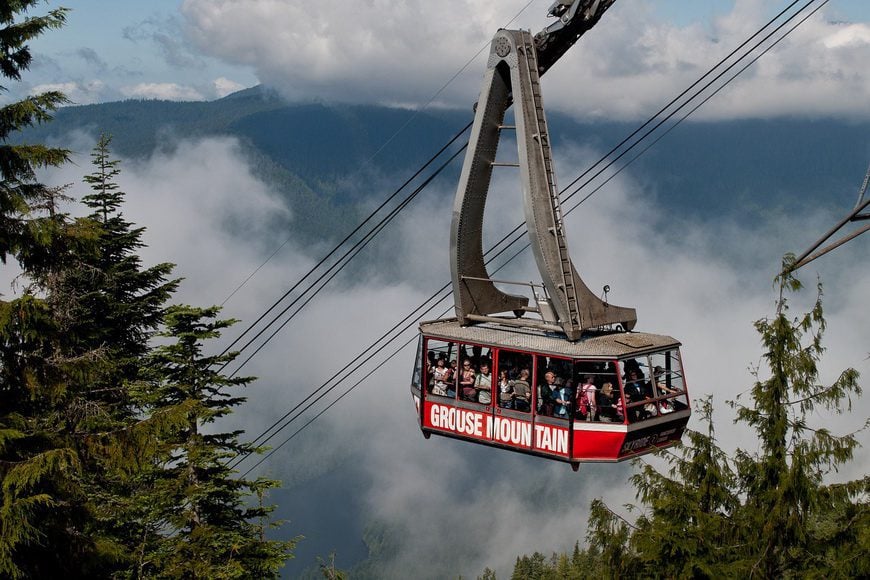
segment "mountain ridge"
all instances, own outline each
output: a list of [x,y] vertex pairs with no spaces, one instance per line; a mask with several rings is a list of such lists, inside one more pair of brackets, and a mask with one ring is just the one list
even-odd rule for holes
[[[253,166],[262,168],[291,206],[303,234],[324,236],[322,228],[311,227],[322,212],[340,208],[347,218],[335,235],[358,221],[354,208],[369,197],[382,198],[388,194],[360,184],[402,182],[473,118],[470,110],[413,111],[369,105],[340,105],[320,103],[287,104],[273,91],[259,85],[210,102],[186,102],[133,100],[65,107],[57,111],[54,122],[24,131],[22,141],[63,141],[63,135],[75,130],[113,135],[113,151],[122,157],[145,157],[176,137],[193,138],[224,136],[237,137]],[[870,122],[786,118],[780,119],[707,122],[685,121],[630,167],[667,207],[696,219],[716,219],[725,215],[806,208],[822,203],[839,207],[854,193],[870,159]],[[555,111],[547,116],[555,152],[571,143],[604,153],[638,127],[636,121],[581,122]],[[442,178],[448,190],[455,184],[460,164],[458,160]]]

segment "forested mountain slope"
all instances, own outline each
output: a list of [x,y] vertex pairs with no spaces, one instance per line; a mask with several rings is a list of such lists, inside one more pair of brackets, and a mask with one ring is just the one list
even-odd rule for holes
[[[128,101],[61,108],[54,122],[24,133],[24,140],[56,140],[73,130],[111,133],[118,155],[140,158],[183,137],[232,136],[239,138],[256,171],[276,185],[290,203],[298,219],[299,233],[322,236],[339,235],[358,218],[353,209],[362,199],[384,199],[471,119],[471,110],[430,111],[418,112],[384,107],[286,103],[267,89],[256,87],[210,102]],[[836,120],[776,119],[683,123],[637,160],[631,170],[661,203],[691,218],[714,219],[730,214],[751,218],[770,212],[822,206],[846,209],[870,158],[870,123]],[[600,156],[635,130],[640,122],[579,122],[561,113],[548,114],[557,158],[572,143]],[[328,231],[314,225],[323,212],[340,206],[343,219]],[[442,191],[452,191],[460,166],[459,160],[441,177]],[[558,166],[560,173],[573,178],[587,168]],[[635,155],[632,151],[616,167]]]

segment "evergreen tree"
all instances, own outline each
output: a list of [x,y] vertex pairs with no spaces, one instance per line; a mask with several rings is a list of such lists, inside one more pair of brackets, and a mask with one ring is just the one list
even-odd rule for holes
[[[789,319],[786,291],[799,291],[802,284],[789,272],[793,257],[787,257],[780,277],[776,314],[772,319],[760,319],[755,325],[762,339],[769,377],[757,380],[751,391],[752,406],[735,403],[738,420],[752,426],[758,437],[761,450],[756,453],[738,452],[737,467],[746,496],[744,525],[753,528],[756,550],[750,551],[747,563],[751,576],[780,577],[813,572],[820,574],[840,567],[837,562],[824,555],[829,549],[836,553],[840,546],[829,544],[830,532],[846,533],[850,521],[831,517],[835,512],[857,510],[866,516],[866,495],[870,479],[833,486],[825,483],[825,478],[851,459],[858,442],[854,434],[836,435],[826,428],[811,428],[810,415],[818,408],[838,415],[851,407],[851,397],[861,395],[857,370],[845,369],[831,385],[820,385],[818,363],[823,353],[822,338],[826,325],[823,314],[820,283],[813,309],[801,316]],[[819,521],[826,521],[828,541],[819,532]],[[848,571],[870,573],[866,560],[856,565],[865,567]],[[852,498],[862,498],[865,503],[853,504]]]
[[[29,97],[23,100],[0,107],[0,203],[0,262],[5,263],[10,254],[26,266],[34,246],[45,245],[49,233],[36,228],[28,220],[32,205],[42,203],[51,196],[51,191],[36,180],[36,168],[61,165],[68,160],[67,150],[36,144],[9,145],[12,135],[27,127],[50,120],[52,112],[68,101],[62,93],[52,91]],[[31,64],[32,58],[28,43],[48,30],[63,26],[67,10],[62,8],[50,11],[44,16],[22,16],[41,0],[8,0],[0,3],[0,75],[7,80],[18,81]],[[0,86],[0,92],[5,91],[6,86]]]
[[[24,466],[40,466],[39,458],[61,452],[75,468],[31,479],[27,486],[7,487],[6,500],[22,501],[31,496],[49,499],[38,519],[39,537],[29,538],[26,551],[21,545],[11,557],[19,570],[28,571],[27,562],[45,572],[69,569],[108,573],[130,557],[125,547],[134,543],[130,535],[139,532],[130,522],[131,475],[147,462],[148,440],[155,437],[155,421],[139,421],[127,388],[135,380],[150,337],[160,320],[164,304],[178,283],[165,280],[172,267],[167,263],[143,270],[135,252],[141,245],[142,228],[135,229],[119,214],[123,197],[113,180],[119,172],[108,156],[108,139],[103,137],[97,145],[94,156],[97,171],[85,179],[94,189],[85,202],[100,209],[88,218],[73,220],[57,210],[58,191],[48,202],[31,208],[33,230],[49,233],[46,244],[32,247],[22,268],[28,284],[24,297],[6,305],[10,323],[4,326],[8,358],[4,370],[31,379],[15,388],[15,375],[7,375],[10,392],[3,409],[19,424],[14,443],[6,447],[10,459]],[[23,332],[22,324],[35,321],[38,314],[42,325],[37,332]],[[19,471],[11,468],[3,480],[11,486],[17,480]],[[25,360],[20,353],[34,352]]]
[[137,252],[144,245],[142,238],[145,228],[135,226],[124,218],[122,211],[125,195],[115,180],[120,174],[119,161],[111,159],[109,148],[112,138],[101,134],[92,154],[94,172],[84,178],[92,191],[81,200],[93,211],[86,219],[95,234],[95,251],[87,255],[78,267],[66,269],[59,295],[66,299],[73,313],[70,334],[78,338],[77,349],[82,352],[95,350],[102,353],[102,363],[87,378],[87,385],[79,394],[80,402],[100,411],[76,428],[85,435],[83,453],[89,463],[82,479],[91,499],[94,533],[119,553],[119,561],[134,561],[129,549],[138,544],[144,530],[136,524],[142,520],[137,501],[137,474],[150,463],[156,440],[165,426],[156,418],[143,420],[129,394],[130,385],[136,382],[152,337],[162,319],[165,305],[178,285],[178,280],[169,280],[173,265],[165,262],[145,269]]
[[[561,559],[549,569],[565,576],[617,578],[626,577],[706,578],[727,577],[790,578],[870,578],[870,476],[843,483],[833,483],[828,479],[850,460],[858,443],[855,432],[837,436],[825,427],[813,427],[811,414],[820,409],[836,416],[850,410],[853,398],[861,395],[857,371],[847,368],[829,385],[820,384],[818,364],[824,352],[822,339],[825,328],[820,287],[809,313],[789,318],[787,293],[801,290],[800,282],[789,273],[779,276],[775,316],[755,322],[764,350],[765,369],[755,369],[756,380],[750,391],[751,403],[731,402],[737,411],[736,423],[751,427],[760,445],[756,451],[738,450],[731,458],[716,442],[710,398],[701,400],[697,406],[707,432],[688,431],[685,445],[663,455],[671,468],[665,473],[646,463],[632,479],[644,511],[633,523],[612,511],[600,500],[592,501],[586,550],[575,551],[569,566]],[[514,577],[542,574],[526,556],[517,560]],[[788,272],[791,258],[787,256],[783,271]]]
[[80,272],[86,279],[77,281],[82,288],[79,302],[82,312],[79,319],[84,320],[86,311],[90,313],[90,323],[93,342],[110,346],[111,356],[116,365],[116,376],[134,381],[138,358],[148,350],[148,340],[161,321],[165,304],[177,287],[178,280],[166,281],[173,268],[173,264],[163,263],[143,269],[137,251],[144,246],[141,238],[145,228],[135,227],[125,219],[121,211],[125,195],[115,180],[120,173],[119,161],[110,158],[110,136],[101,135],[91,155],[95,171],[83,179],[91,186],[92,192],[81,200],[94,211],[89,217],[97,224],[99,253],[87,272]]
[[[36,169],[61,164],[67,160],[67,151],[37,144],[9,145],[13,134],[25,127],[48,120],[55,108],[67,101],[60,92],[48,92],[0,108],[0,254],[0,261],[6,262],[10,255],[24,271],[24,291],[15,299],[0,302],[0,516],[0,575],[7,577],[31,576],[49,577],[66,572],[90,570],[80,561],[82,556],[98,552],[92,540],[81,533],[80,523],[86,518],[81,490],[76,481],[82,470],[79,458],[66,433],[70,416],[88,411],[64,406],[71,378],[85,373],[95,360],[70,355],[66,348],[69,338],[64,332],[64,311],[46,294],[72,256],[90,250],[92,237],[79,221],[72,220],[58,209],[64,191],[37,182]],[[43,16],[25,15],[38,1],[0,2],[0,72],[6,80],[18,81],[32,61],[27,43],[49,29],[60,27],[64,23],[66,11],[58,8]]]
[[208,432],[207,427],[228,414],[245,399],[227,393],[230,388],[247,385],[252,378],[223,376],[217,369],[235,358],[235,353],[210,357],[203,354],[203,341],[217,338],[222,330],[235,322],[231,320],[217,320],[218,307],[202,309],[177,305],[167,310],[164,335],[170,342],[156,348],[149,358],[149,377],[140,394],[150,416],[172,417],[175,428],[161,437],[158,446],[158,465],[148,476],[149,497],[144,498],[151,509],[146,518],[153,533],[141,541],[139,569],[141,577],[154,574],[164,577],[205,578],[274,578],[296,544],[294,540],[284,542],[265,539],[263,520],[272,508],[250,503],[250,496],[264,493],[278,482],[262,479],[252,481],[236,477],[227,464],[237,454],[251,452],[251,447],[238,441],[240,431],[221,433]]
[[[66,162],[68,151],[39,145],[0,145],[0,262],[12,258],[21,268],[23,289],[17,298],[0,301],[0,577],[91,577],[128,576],[273,577],[294,544],[264,539],[271,509],[262,505],[263,494],[276,482],[235,480],[223,465],[230,454],[246,449],[233,433],[212,436],[198,429],[222,416],[243,399],[221,396],[221,387],[245,384],[248,379],[227,380],[198,364],[198,340],[215,335],[224,323],[197,323],[215,314],[213,310],[176,309],[169,333],[178,339],[190,374],[173,375],[170,346],[148,357],[149,373],[142,374],[151,336],[161,322],[164,305],[176,287],[169,263],[143,269],[138,253],[143,230],[122,218],[124,195],[117,185],[118,162],[110,158],[108,136],[100,138],[93,156],[96,171],[84,179],[93,191],[83,199],[93,214],[74,220],[60,209],[65,188],[48,188],[36,180],[36,169]],[[43,16],[24,16],[38,1],[0,2],[0,70],[6,79],[18,80],[32,59],[26,43],[48,29],[63,25],[66,11],[58,8]],[[0,136],[5,144],[19,128],[48,120],[52,111],[67,100],[54,91],[0,108]],[[196,385],[187,399],[173,400],[174,387],[182,388],[188,378]],[[143,393],[145,383],[159,387],[157,393]],[[173,477],[183,474],[183,482],[173,488]],[[259,505],[246,506],[252,495],[260,499]]]
[[705,398],[697,405],[702,421],[707,427],[706,433],[698,431],[687,431],[688,444],[680,449],[680,455],[668,454],[664,456],[671,466],[669,473],[662,473],[647,464],[631,479],[641,500],[648,507],[649,513],[638,518],[632,538],[633,551],[637,559],[636,564],[649,573],[672,577],[715,577],[734,573],[735,540],[741,536],[734,521],[741,504],[737,492],[737,478],[725,454],[716,443],[712,414],[713,408],[710,398]]

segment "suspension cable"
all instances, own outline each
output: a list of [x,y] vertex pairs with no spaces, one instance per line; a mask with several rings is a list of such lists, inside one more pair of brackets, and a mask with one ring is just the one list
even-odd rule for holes
[[[325,273],[329,273],[334,270],[327,279],[319,281],[319,287],[282,323],[248,356],[230,376],[234,376],[258,353],[334,278],[427,186],[468,146],[466,145],[458,150],[429,177],[384,218],[368,233],[352,247],[336,262]],[[314,287],[313,283],[306,291],[301,294],[278,314],[273,319],[267,326],[258,333],[239,350],[244,350],[248,347],[305,295],[307,291]]]
[[[438,157],[466,131],[472,126],[471,121],[462,129],[393,193],[373,211],[331,251],[319,261],[301,278],[239,336],[220,353],[223,355],[230,351],[234,346],[302,283],[306,279],[311,275],[350,239],[388,203],[417,177]],[[488,41],[471,57],[431,96],[423,106],[415,110],[413,114],[371,155],[366,163],[371,162],[398,135],[450,85],[492,42]],[[292,236],[287,238],[222,301],[221,307],[244,286],[283,248],[290,242]],[[504,27],[510,26],[535,0],[529,0],[507,23]],[[267,327],[276,321],[272,320]]]
[[[471,127],[472,123],[469,123],[457,133],[435,154],[397,189],[389,196],[324,257],[319,261],[301,278],[266,310],[259,318],[252,323],[234,340],[222,351],[221,355],[226,354],[276,308],[295,290],[358,232],[379,212],[451,146]],[[344,254],[340,260],[347,256],[352,250]],[[274,318],[266,328],[275,322]],[[249,340],[245,347],[251,345]],[[255,338],[265,331],[261,331]],[[410,195],[416,195],[417,192]]]

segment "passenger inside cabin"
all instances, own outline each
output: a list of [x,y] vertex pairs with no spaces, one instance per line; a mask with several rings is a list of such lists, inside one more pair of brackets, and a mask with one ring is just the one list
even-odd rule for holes
[[554,416],[559,418],[568,419],[570,415],[571,404],[574,397],[573,386],[572,381],[569,379],[559,386],[553,391],[554,403]]
[[619,383],[617,366],[614,362],[610,361],[606,363],[600,382],[602,383],[602,387],[604,382],[609,382],[613,385],[618,385]]
[[547,371],[544,376],[544,384],[538,383],[538,413],[544,416],[553,416],[555,404],[555,391],[558,389],[557,378],[553,371]]
[[[677,395],[682,393],[683,391],[675,385],[668,386],[667,381],[667,375],[662,367],[656,366],[653,373],[656,392],[657,396]],[[660,401],[661,413],[667,413],[684,409],[688,406],[681,401],[675,398]]]
[[530,406],[531,388],[529,382],[530,373],[528,369],[522,369],[519,373],[519,377],[511,383],[513,402],[513,406],[517,411],[530,412]]
[[470,359],[465,359],[462,364],[462,368],[459,377],[459,390],[462,399],[470,401],[476,401],[476,397],[477,393],[474,387],[476,377],[476,373],[473,367]]
[[[648,389],[646,381],[644,381],[642,372],[639,370],[628,370],[625,386],[626,403],[630,406],[634,403],[638,403],[651,398]],[[629,417],[631,422],[642,420],[650,416],[649,411],[643,406],[638,405],[629,408]]]
[[446,359],[442,356],[437,359],[433,372],[433,382],[432,393],[441,396],[447,396],[448,392],[449,379],[450,375],[450,370],[446,363]]
[[508,370],[502,370],[499,372],[498,391],[499,391],[498,400],[499,407],[507,409],[513,409],[513,391],[511,383],[508,377]]
[[436,365],[436,360],[437,354],[435,350],[429,350],[427,354],[426,366],[427,372],[431,380],[432,374]]
[[475,380],[474,387],[477,392],[477,402],[488,405],[491,403],[492,381],[492,374],[491,376],[489,361],[485,360],[482,360],[480,366],[480,372],[476,375]]
[[621,401],[618,396],[614,391],[612,383],[605,382],[598,394],[597,407],[598,405],[598,420],[602,422],[623,422],[623,416],[621,412]]
[[624,378],[627,378],[631,371],[637,371],[638,375],[642,377],[643,373],[640,367],[640,365],[636,359],[628,359],[624,361],[624,369],[625,373]]
[[597,389],[594,383],[594,377],[591,375],[586,375],[578,392],[578,404],[580,411],[580,418],[590,421],[596,420],[597,410]]

